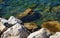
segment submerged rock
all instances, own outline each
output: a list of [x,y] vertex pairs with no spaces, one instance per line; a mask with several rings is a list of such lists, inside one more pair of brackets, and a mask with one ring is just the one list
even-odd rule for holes
[[57,32],[60,32],[60,22],[56,21],[47,21],[49,22],[44,22],[42,25],[43,28],[46,28],[53,34]]
[[39,29],[36,28],[38,28],[37,24],[36,24],[32,22],[28,23],[24,23],[24,26],[31,32],[33,32]]
[[13,16],[11,16],[8,20],[8,24],[11,24],[22,23],[22,21],[18,19]]
[[47,29],[43,28],[42,28],[38,31],[34,32],[30,34],[27,38],[49,38],[50,34],[50,33]]
[[27,38],[27,36],[28,36],[30,32],[24,28],[21,24],[18,23],[13,26],[7,29],[1,36],[1,38]]
[[50,38],[60,38],[60,32],[56,32],[55,34],[50,36]]
[[22,18],[29,14],[33,14],[31,13],[32,11],[32,9],[28,8],[30,9],[26,9],[23,13],[18,14],[17,18]]

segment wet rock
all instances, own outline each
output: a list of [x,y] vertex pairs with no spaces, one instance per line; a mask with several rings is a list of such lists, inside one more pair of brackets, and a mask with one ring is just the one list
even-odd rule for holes
[[22,21],[18,19],[13,16],[11,16],[8,20],[8,24],[11,24],[22,23]]
[[55,34],[50,36],[50,38],[60,38],[60,32],[56,32]]
[[44,22],[42,25],[43,28],[46,28],[53,34],[57,32],[60,32],[60,22],[56,21],[47,21],[49,22]]
[[45,28],[41,28],[41,29],[37,31],[30,34],[27,38],[49,38],[50,34],[50,32]]
[[39,29],[36,28],[38,28],[36,24],[32,22],[28,23],[24,23],[24,26],[31,32],[33,32]]
[[31,13],[32,11],[32,9],[28,8],[30,9],[26,9],[23,13],[18,14],[17,18],[22,18],[29,14],[33,14]]
[[24,28],[25,27],[20,24],[18,23],[13,26],[7,29],[1,36],[1,38],[27,38],[27,36],[28,36],[30,32]]

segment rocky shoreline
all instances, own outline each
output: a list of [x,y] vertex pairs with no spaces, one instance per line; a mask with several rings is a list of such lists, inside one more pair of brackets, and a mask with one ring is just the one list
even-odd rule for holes
[[[33,22],[32,24],[29,23],[22,24],[23,21],[20,20],[16,18],[14,16],[12,16],[7,20],[3,18],[0,18],[0,38],[60,38],[60,31],[59,30],[55,32],[54,34],[51,33],[51,31],[49,31],[50,29],[47,28],[47,26],[46,27],[45,26],[42,26],[42,28],[35,31],[34,31],[31,32],[31,30],[30,29],[34,30],[33,29],[37,29],[37,26]],[[29,28],[29,26],[28,25],[31,25],[30,27],[32,28]],[[43,24],[43,25],[46,25],[46,24]],[[32,25],[34,25],[32,26]],[[30,31],[29,30],[30,30]]]

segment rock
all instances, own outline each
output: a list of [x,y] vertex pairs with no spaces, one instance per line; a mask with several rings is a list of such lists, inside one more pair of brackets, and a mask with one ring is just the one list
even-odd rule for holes
[[49,38],[50,34],[50,33],[46,28],[42,28],[38,31],[34,32],[30,34],[27,38]]
[[3,24],[8,22],[9,21],[3,18],[0,18],[0,20]]
[[8,24],[11,24],[22,23],[22,21],[18,19],[13,16],[11,16],[8,20]]
[[42,28],[46,28],[53,34],[57,32],[60,32],[60,22],[56,21],[47,21],[49,22],[45,22],[42,24]]
[[1,36],[1,38],[27,38],[28,34],[29,36],[29,31],[24,28],[25,27],[20,24],[18,23],[13,26],[7,29]]
[[0,22],[0,35],[2,31],[3,32],[6,28],[3,24],[4,23]]
[[22,18],[29,14],[30,12],[32,15],[31,11],[32,13],[32,9],[28,8],[30,9],[26,9],[24,12],[17,15],[17,18]]
[[24,26],[29,30],[31,31],[29,32],[34,32],[36,28],[37,29],[38,28],[36,24],[32,22],[28,23],[24,23]]
[[50,38],[60,38],[60,32],[56,32],[55,34],[50,36]]
[[0,18],[0,20],[4,25],[4,26],[8,27],[12,26],[12,24],[8,24],[8,20],[4,19],[5,18]]

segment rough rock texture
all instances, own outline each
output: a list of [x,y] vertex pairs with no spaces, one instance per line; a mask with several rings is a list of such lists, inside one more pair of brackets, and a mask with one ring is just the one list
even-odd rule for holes
[[37,29],[38,27],[35,23],[31,22],[28,23],[24,23],[24,26],[29,30],[32,32],[37,31],[35,30],[39,30]]
[[32,22],[30,23],[24,23],[24,26],[29,29],[33,29],[38,28],[36,24]]
[[28,34],[29,36],[29,31],[24,28],[21,24],[18,23],[13,26],[7,29],[1,36],[1,38],[27,38]]
[[3,24],[8,22],[9,21],[3,18],[0,18],[0,20]]
[[13,16],[12,16],[8,19],[8,23],[11,24],[22,23],[22,21],[18,19]]
[[60,38],[60,32],[56,32],[55,34],[50,36],[50,38]]
[[44,22],[42,25],[43,28],[46,28],[53,34],[57,32],[60,32],[60,22],[56,21],[47,21],[49,22]]
[[2,24],[4,23],[0,22],[0,34],[6,27]]
[[38,31],[34,32],[30,34],[27,38],[49,38],[50,33],[47,29],[43,28],[42,28]]

